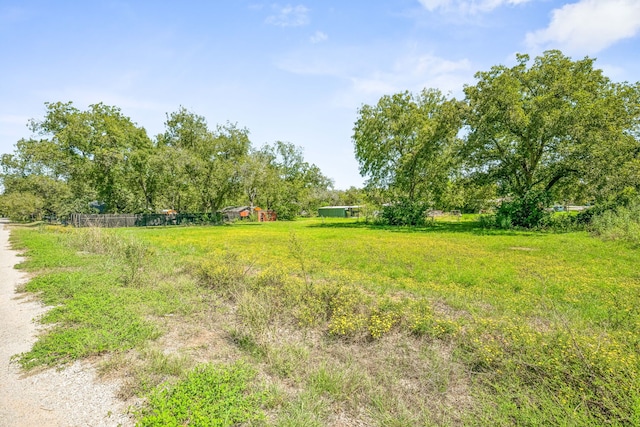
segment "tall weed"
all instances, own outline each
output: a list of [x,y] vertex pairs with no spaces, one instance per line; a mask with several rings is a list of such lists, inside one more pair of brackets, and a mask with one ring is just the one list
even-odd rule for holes
[[127,285],[141,285],[143,280],[145,269],[154,254],[153,249],[146,243],[133,237],[123,236],[101,228],[93,227],[75,230],[73,243],[79,250],[93,254],[106,255],[118,265],[122,268],[120,279]]
[[620,240],[628,242],[635,246],[640,246],[640,200],[635,200],[627,206],[620,206],[613,210],[606,211],[592,219],[592,232],[596,235],[605,240]]
[[214,289],[219,293],[225,297],[235,299],[238,293],[243,291],[246,281],[247,274],[249,269],[240,259],[237,254],[231,252],[227,252],[223,255],[209,258],[196,266],[195,271],[196,276],[201,284],[207,288]]

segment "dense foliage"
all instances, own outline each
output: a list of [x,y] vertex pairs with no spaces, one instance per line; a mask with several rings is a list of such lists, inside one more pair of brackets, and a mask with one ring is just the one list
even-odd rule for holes
[[383,206],[380,215],[379,221],[384,224],[393,225],[400,225],[423,226],[426,222],[425,212],[427,211],[428,207],[424,202],[418,202],[408,199],[402,199],[396,203]]
[[411,198],[418,197],[436,199],[442,194],[450,167],[451,151],[457,140],[456,136],[461,123],[460,106],[458,102],[446,99],[439,91],[433,89],[423,91],[415,96],[407,92],[382,97],[376,106],[364,105],[359,112],[359,116],[354,129],[354,136],[356,155],[360,165],[360,172],[368,177],[368,186],[381,187],[398,196]]
[[0,211],[16,220],[38,219],[44,216],[63,217],[72,212],[132,213],[153,212],[169,209],[185,212],[214,213],[227,205],[247,205],[276,210],[281,218],[291,218],[327,202],[333,184],[315,165],[305,162],[301,149],[289,143],[280,142],[257,149],[252,148],[248,130],[229,123],[209,129],[205,118],[182,108],[168,115],[164,132],[153,139],[149,138],[145,130],[134,123],[117,108],[100,104],[92,105],[84,112],[67,103],[47,103],[45,117],[41,120],[31,120],[30,127],[36,137],[18,141],[14,154],[3,154],[1,162],[4,194],[0,199]]
[[509,228],[512,226],[531,228],[540,224],[544,218],[550,215],[545,208],[549,203],[549,194],[546,192],[539,193],[529,192],[522,196],[514,198],[513,200],[506,200],[501,203],[496,214],[496,224],[502,228]]
[[[623,193],[637,194],[640,188],[640,84],[614,83],[595,67],[593,59],[572,60],[558,51],[549,51],[531,61],[528,55],[517,55],[517,65],[510,68],[500,65],[476,74],[477,83],[464,88],[465,100],[446,99],[436,91],[426,90],[416,97],[406,92],[381,98],[376,106],[362,106],[354,129],[353,140],[361,174],[366,177],[368,186],[384,193],[386,202],[394,202],[405,196],[442,208],[470,209],[485,205],[490,198],[509,200],[500,210],[503,222],[526,227],[537,226],[544,218],[544,208],[554,201],[605,203],[617,199]],[[465,192],[460,190],[471,185],[480,191]]]

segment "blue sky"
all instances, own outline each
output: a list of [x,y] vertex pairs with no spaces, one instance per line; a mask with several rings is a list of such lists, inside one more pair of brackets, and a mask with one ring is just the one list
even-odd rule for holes
[[576,59],[586,56],[598,58],[596,63],[613,81],[640,81],[640,0],[324,0],[286,2],[238,1],[64,1],[0,0],[0,153],[11,153],[18,139],[31,137],[26,121],[44,117],[44,102],[71,101],[80,109],[99,102],[118,107],[153,136],[163,131],[166,115],[182,106],[206,118],[211,128],[229,121],[249,129],[254,147],[280,140],[303,146],[306,161],[314,163],[342,189],[363,184],[353,152],[352,130],[360,105],[376,103],[382,95],[433,87],[460,98],[464,84],[474,84],[473,74],[497,64],[513,65],[516,52],[538,54],[547,49],[559,49]]

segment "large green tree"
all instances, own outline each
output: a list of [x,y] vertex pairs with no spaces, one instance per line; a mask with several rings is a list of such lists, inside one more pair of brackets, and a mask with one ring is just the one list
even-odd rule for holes
[[594,66],[594,60],[589,58],[575,61],[558,51],[549,51],[531,61],[528,55],[517,55],[517,65],[510,67],[498,65],[476,75],[477,83],[464,88],[465,102],[449,100],[436,90],[425,90],[416,96],[408,92],[382,97],[375,106],[362,106],[355,124],[353,139],[361,174],[367,178],[367,186],[389,200],[419,200],[450,208],[457,206],[471,208],[484,205],[483,194],[507,196],[521,225],[532,225],[540,219],[545,204],[554,199],[578,201],[620,199],[620,195],[637,194],[640,189],[640,84],[614,83]]
[[51,206],[54,196],[46,196],[57,192],[56,197],[67,198],[65,207],[57,206],[57,214],[87,210],[89,201],[98,200],[104,203],[110,212],[136,212],[143,209],[145,199],[142,184],[136,176],[135,153],[153,148],[144,128],[137,126],[117,108],[99,104],[91,105],[85,112],[76,108],[70,103],[46,103],[47,110],[43,120],[31,120],[30,127],[32,132],[41,138],[22,139],[17,143],[15,154],[3,156],[2,163],[5,194],[21,188],[25,192],[25,186],[33,185],[29,191],[46,197],[45,206]]
[[205,118],[189,111],[183,107],[168,116],[165,133],[159,136],[158,144],[169,163],[166,178],[166,199],[172,208],[182,211],[215,212],[231,200],[235,200],[242,191],[240,165],[244,163],[249,151],[250,145],[248,130],[229,123],[218,127],[213,131],[209,129]]
[[277,191],[279,176],[273,164],[274,158],[273,154],[268,150],[263,148],[258,150],[252,150],[248,155],[240,166],[240,170],[243,193],[239,203],[248,203],[252,210],[257,207],[262,203],[264,208],[270,209],[269,200],[269,195]]
[[384,96],[374,105],[364,105],[359,109],[352,139],[355,145],[355,154],[359,164],[361,175],[367,177],[367,186],[385,191],[392,199],[397,198],[421,199],[430,202],[436,201],[446,186],[448,175],[453,164],[457,136],[461,121],[461,103],[453,99],[448,99],[437,90],[429,89],[414,95],[409,92],[405,92]]
[[596,194],[596,188],[605,187],[630,158],[637,158],[639,149],[637,135],[639,111],[637,86],[613,82],[594,66],[594,60],[589,58],[574,61],[557,51],[549,51],[531,61],[528,55],[517,55],[517,65],[510,67],[498,65],[485,72],[476,73],[477,84],[464,88],[468,105],[466,120],[469,130],[464,149],[467,172],[487,181],[498,183],[503,193],[517,199],[533,200],[542,196],[570,198],[578,197],[578,192]]
[[330,198],[329,190],[333,187],[333,182],[321,172],[318,166],[308,163],[304,158],[302,149],[291,143],[278,141],[271,145],[266,145],[260,150],[262,158],[267,161],[267,168],[264,175],[263,185],[257,201],[265,207],[276,211],[280,219],[292,219],[301,214],[310,214],[316,211],[319,206],[326,203]]

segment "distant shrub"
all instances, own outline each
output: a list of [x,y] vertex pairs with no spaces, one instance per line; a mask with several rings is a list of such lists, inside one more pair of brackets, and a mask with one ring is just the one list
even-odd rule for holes
[[575,218],[576,223],[583,226],[590,226],[592,223],[594,218],[600,216],[605,212],[615,210],[616,205],[612,203],[605,203],[590,207],[578,213]]
[[399,226],[403,225],[418,226],[426,225],[426,212],[428,208],[427,204],[424,202],[404,199],[392,204],[383,207],[380,217],[380,222],[387,225],[394,225]]
[[44,200],[39,196],[26,192],[20,192],[1,195],[0,198],[0,214],[9,217],[9,219],[13,221],[24,222],[32,221],[41,219],[44,205]]
[[478,216],[478,220],[480,227],[485,228],[496,228],[497,226],[495,220],[496,219],[494,214],[481,214]]
[[550,197],[548,193],[544,192],[535,192],[531,191],[524,195],[516,197],[512,200],[508,201],[503,201],[498,208],[495,219],[495,225],[500,228],[509,228],[513,227],[534,228],[540,226],[547,218],[550,214],[545,210],[550,202]]
[[584,224],[578,223],[578,215],[567,212],[559,212],[555,213],[552,213],[544,217],[541,221],[538,227],[541,229],[559,232],[567,232],[580,230],[584,229]]

